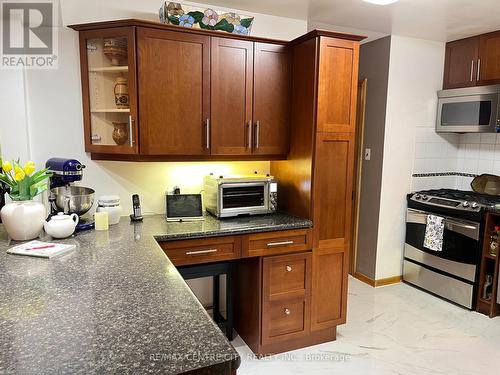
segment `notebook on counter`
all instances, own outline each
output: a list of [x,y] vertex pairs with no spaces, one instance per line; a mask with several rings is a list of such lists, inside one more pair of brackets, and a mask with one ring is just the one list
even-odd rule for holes
[[47,258],[53,258],[64,254],[76,248],[76,245],[71,244],[51,243],[44,242],[35,240],[30,242],[15,246],[7,250],[7,254],[11,254],[29,256]]

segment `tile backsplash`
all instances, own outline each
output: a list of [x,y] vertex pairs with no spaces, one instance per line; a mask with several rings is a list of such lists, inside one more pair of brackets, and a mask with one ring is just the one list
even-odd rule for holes
[[456,172],[458,175],[417,177],[412,177],[412,191],[436,188],[454,188],[464,190],[470,190],[470,184],[473,177],[460,175],[458,174],[470,174],[474,175],[486,173],[500,175],[500,134],[488,133],[478,134],[474,133],[464,134],[437,134],[434,128],[426,127],[417,128],[415,149],[414,174],[424,174]]

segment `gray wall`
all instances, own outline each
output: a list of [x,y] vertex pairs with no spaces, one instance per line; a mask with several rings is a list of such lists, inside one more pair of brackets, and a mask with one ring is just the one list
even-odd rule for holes
[[364,138],[364,148],[371,148],[371,161],[363,160],[362,171],[357,252],[356,271],[375,280],[378,226],[380,202],[384,141],[389,67],[391,36],[361,45],[360,53],[359,79],[367,78],[367,89]]

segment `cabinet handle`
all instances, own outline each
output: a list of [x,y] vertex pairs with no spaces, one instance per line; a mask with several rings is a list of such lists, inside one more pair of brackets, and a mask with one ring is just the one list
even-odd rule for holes
[[478,59],[477,66],[478,64],[477,69],[477,81],[481,80],[480,79],[481,63],[481,59]]
[[294,243],[294,241],[290,240],[289,241],[275,242],[267,243],[267,247],[282,246],[290,245]]
[[207,150],[210,149],[210,120],[208,117],[206,120],[206,148]]
[[134,120],[132,116],[133,115],[129,115],[128,121],[129,125],[129,141],[130,147],[133,147],[134,143],[133,134],[133,124]]
[[289,308],[285,308],[284,310],[284,314],[286,315],[290,315],[291,314],[291,310]]
[[208,250],[191,251],[186,252],[185,254],[188,255],[196,255],[201,254],[214,253],[218,251],[217,249],[206,249]]
[[470,81],[473,82],[473,78],[474,64],[474,60],[471,61],[470,77]]
[[258,119],[255,124],[256,129],[255,132],[255,148],[258,149],[260,145],[260,122]]
[[248,121],[246,125],[247,129],[247,144],[246,146],[248,149],[251,148],[252,142],[252,122],[250,121]]
[[286,267],[286,271],[289,272],[293,271],[292,270],[292,267],[288,265]]

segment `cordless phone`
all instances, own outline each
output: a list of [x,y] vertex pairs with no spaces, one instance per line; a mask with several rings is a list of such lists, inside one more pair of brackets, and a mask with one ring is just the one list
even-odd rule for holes
[[132,194],[133,212],[130,216],[130,219],[133,221],[141,221],[143,220],[140,203],[140,199],[138,194],[134,194],[133,196]]

